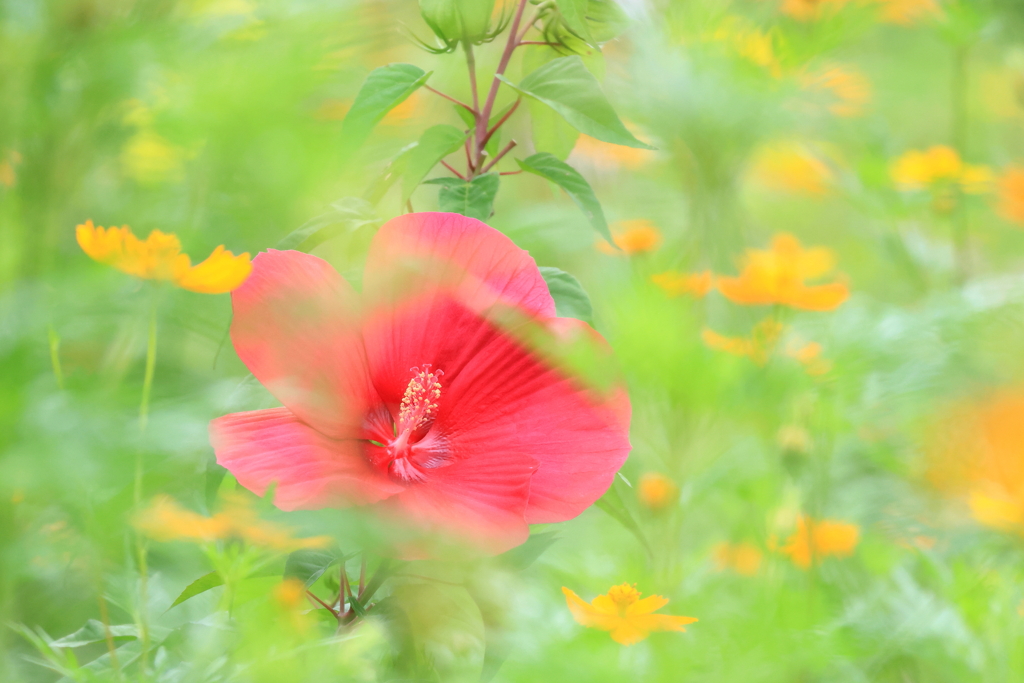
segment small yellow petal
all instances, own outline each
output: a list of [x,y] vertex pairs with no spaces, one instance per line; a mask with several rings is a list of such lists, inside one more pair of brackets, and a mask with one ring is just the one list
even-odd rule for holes
[[216,248],[206,260],[177,274],[175,278],[175,284],[189,291],[211,294],[230,292],[240,286],[251,273],[252,267],[249,253],[243,253],[236,256],[221,245]]

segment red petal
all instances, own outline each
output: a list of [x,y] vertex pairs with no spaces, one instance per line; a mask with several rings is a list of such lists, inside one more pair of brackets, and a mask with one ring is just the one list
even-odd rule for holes
[[237,354],[259,381],[299,418],[329,436],[338,437],[353,436],[359,428],[368,405],[376,401],[370,386],[362,340],[358,332],[356,307],[357,295],[349,284],[324,260],[301,252],[269,250],[254,258],[252,273],[242,286],[231,293],[234,315],[231,332]]
[[374,503],[401,491],[402,487],[381,476],[370,467],[362,453],[360,442],[353,440],[334,440],[307,426],[285,407],[266,410],[229,414],[210,422],[210,433],[218,463],[228,469],[245,488],[261,496],[270,484],[276,482],[274,504],[283,510],[312,509]]
[[405,281],[404,286],[418,287],[414,283],[426,278],[434,285],[442,280],[459,292],[459,297],[475,310],[482,310],[496,302],[517,306],[539,316],[555,317],[555,306],[546,283],[532,258],[502,233],[475,219],[452,213],[414,213],[400,216],[386,223],[374,237],[365,267],[364,292],[380,296],[396,286],[394,276],[402,270],[413,270],[412,283]]

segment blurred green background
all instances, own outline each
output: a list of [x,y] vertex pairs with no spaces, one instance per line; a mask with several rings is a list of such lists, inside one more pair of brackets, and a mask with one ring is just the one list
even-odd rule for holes
[[[997,683],[1024,680],[1024,545],[1020,528],[980,525],[963,498],[934,486],[929,453],[953,425],[947,411],[1019,384],[1024,365],[1024,232],[1006,207],[1015,198],[1003,175],[1024,157],[1024,7],[1013,0],[967,2],[796,0],[622,0],[629,26],[586,60],[628,127],[657,151],[632,150],[581,137],[567,159],[589,180],[615,232],[644,220],[661,234],[657,248],[603,254],[583,213],[553,185],[527,174],[504,177],[491,223],[538,260],[576,275],[593,300],[595,327],[611,342],[628,379],[633,405],[632,452],[614,489],[634,529],[598,508],[542,532],[552,543],[532,562],[427,563],[418,573],[442,579],[438,594],[410,600],[426,618],[411,617],[412,646],[379,624],[337,637],[323,624],[289,630],[272,596],[276,578],[252,583],[250,609],[231,623],[215,621],[216,590],[168,611],[183,587],[212,569],[201,551],[184,543],[150,544],[147,602],[141,605],[131,526],[135,456],[145,453],[144,488],[204,512],[217,488],[205,426],[212,417],[265,401],[227,341],[230,298],[155,288],[90,260],[75,243],[74,227],[85,221],[176,233],[195,262],[219,245],[256,254],[344,198],[364,198],[379,221],[405,212],[397,186],[381,192],[390,160],[431,124],[460,124],[450,103],[422,89],[389,114],[359,151],[341,153],[341,120],[368,72],[389,62],[409,62],[435,72],[430,84],[463,99],[470,97],[462,54],[428,55],[408,38],[430,36],[413,0],[0,0],[0,680],[60,680],[17,624],[59,639],[94,618],[127,625],[143,616],[176,634],[150,657],[150,674],[126,673],[125,680],[199,681],[494,680]],[[832,313],[739,306],[718,294],[671,296],[650,280],[664,271],[734,273],[745,248],[765,248],[782,231],[832,251],[852,297]],[[624,581],[672,599],[663,612],[699,617],[685,634],[658,634],[627,649],[572,621],[560,589],[566,585],[587,600]],[[742,338],[766,315],[777,315],[791,335],[820,344],[830,369],[816,376],[780,352],[761,363],[707,347],[702,329]],[[936,184],[916,191],[899,186],[891,171],[901,154],[948,144],[967,162],[989,168],[993,181],[977,195]],[[858,525],[861,539],[852,554],[799,568],[779,549],[800,514]],[[539,110],[523,107],[508,124],[524,151],[552,151],[567,136]],[[315,251],[356,282],[373,222],[320,244]],[[137,428],[150,308],[158,306],[159,342],[148,431]],[[761,560],[752,572],[723,563],[722,543],[751,545]],[[640,482],[653,472],[671,480],[662,499],[645,498]],[[437,189],[423,185],[411,196],[414,210],[437,210]],[[503,41],[477,48],[482,73],[493,72]],[[97,640],[74,650],[81,665],[108,652]],[[508,74],[520,81],[530,48],[517,51]],[[1024,441],[1011,447],[1007,468],[1024,467]],[[361,522],[347,515],[334,527],[357,538]],[[276,515],[285,524],[317,526],[301,516]],[[77,680],[116,680],[115,674],[85,672]]]

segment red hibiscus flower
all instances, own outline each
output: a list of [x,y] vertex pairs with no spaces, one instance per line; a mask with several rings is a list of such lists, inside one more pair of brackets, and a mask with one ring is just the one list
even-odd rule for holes
[[227,415],[211,422],[211,436],[218,462],[232,472],[243,486],[259,494],[276,482],[275,505],[287,510],[374,504],[497,553],[526,541],[529,523],[559,522],[575,517],[604,493],[628,454],[629,399],[621,385],[606,379],[611,365],[603,339],[584,322],[556,317],[554,301],[533,259],[501,233],[476,220],[455,214],[422,213],[402,215],[383,226],[372,241],[360,294],[322,259],[300,252],[270,250],[255,257],[251,276],[233,295],[232,341],[241,360],[284,407]]

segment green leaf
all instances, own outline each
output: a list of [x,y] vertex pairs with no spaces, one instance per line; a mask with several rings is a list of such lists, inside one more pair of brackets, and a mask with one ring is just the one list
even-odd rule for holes
[[575,277],[557,268],[551,267],[540,267],[540,271],[546,282],[556,305],[557,316],[574,318],[592,324],[593,309],[589,296]]
[[646,149],[655,149],[636,139],[625,127],[605,97],[596,78],[588,71],[578,54],[551,61],[530,74],[517,86],[502,76],[498,77],[511,87],[551,107],[580,132],[602,141],[625,146]]
[[549,153],[542,152],[533,155],[524,160],[516,160],[521,169],[539,176],[553,182],[566,191],[583,212],[596,231],[610,243],[614,244],[609,228],[601,207],[591,187],[584,177],[572,167]]
[[296,551],[290,554],[287,559],[284,572],[284,578],[295,578],[301,580],[308,587],[314,583],[332,566],[345,559],[344,555],[338,552],[330,550],[323,550],[305,549]]
[[370,73],[357,95],[342,124],[341,136],[343,149],[349,153],[360,146],[366,139],[376,124],[392,109],[401,103],[426,82],[431,74],[414,65],[400,63],[379,67]]
[[403,176],[408,166],[409,159],[413,150],[418,146],[418,142],[413,142],[401,149],[390,161],[380,175],[371,181],[363,196],[371,205],[376,206],[395,182]]
[[512,569],[521,571],[527,568],[534,562],[549,548],[553,545],[558,538],[558,531],[545,531],[532,534],[523,544],[498,556],[497,559],[502,560]]
[[403,657],[432,663],[435,680],[446,681],[478,681],[482,672],[485,649],[485,629],[482,614],[476,602],[464,587],[428,582],[417,583],[399,583],[391,589],[396,605],[405,615],[411,634],[409,641],[417,651],[402,653]]
[[[52,642],[50,646],[57,647],[75,648],[106,640],[106,633],[103,623],[97,620],[89,619],[84,626],[77,631]],[[112,638],[138,638],[138,628],[133,624],[123,624],[121,625],[110,625],[109,630]]]
[[351,233],[367,225],[380,223],[370,203],[360,198],[346,197],[331,204],[330,210],[308,221],[279,241],[275,248],[283,250],[292,249],[307,252],[326,241],[345,233]]
[[457,178],[435,178],[426,183],[441,185],[439,193],[440,211],[457,213],[481,220],[487,220],[493,212],[493,203],[499,187],[499,176],[495,173],[490,173],[474,178],[470,183]]
[[190,583],[174,601],[168,609],[172,608],[193,597],[224,584],[224,579],[218,572],[214,571],[209,573]]
[[595,502],[595,506],[604,511],[619,522],[622,526],[632,533],[644,548],[649,557],[653,556],[653,551],[641,527],[627,507],[618,489],[620,483],[617,477],[601,499]]
[[459,149],[468,137],[469,133],[465,131],[461,131],[452,126],[441,124],[427,129],[421,136],[416,147],[410,153],[408,164],[402,183],[402,202],[407,201],[413,192],[427,174],[446,156]]
[[613,39],[621,34],[629,27],[631,20],[615,0],[589,0],[586,14],[589,28],[596,42],[603,43]]
[[589,0],[556,0],[556,4],[560,14],[566,25],[571,31],[591,45],[596,45],[595,41],[590,31],[586,18]]

